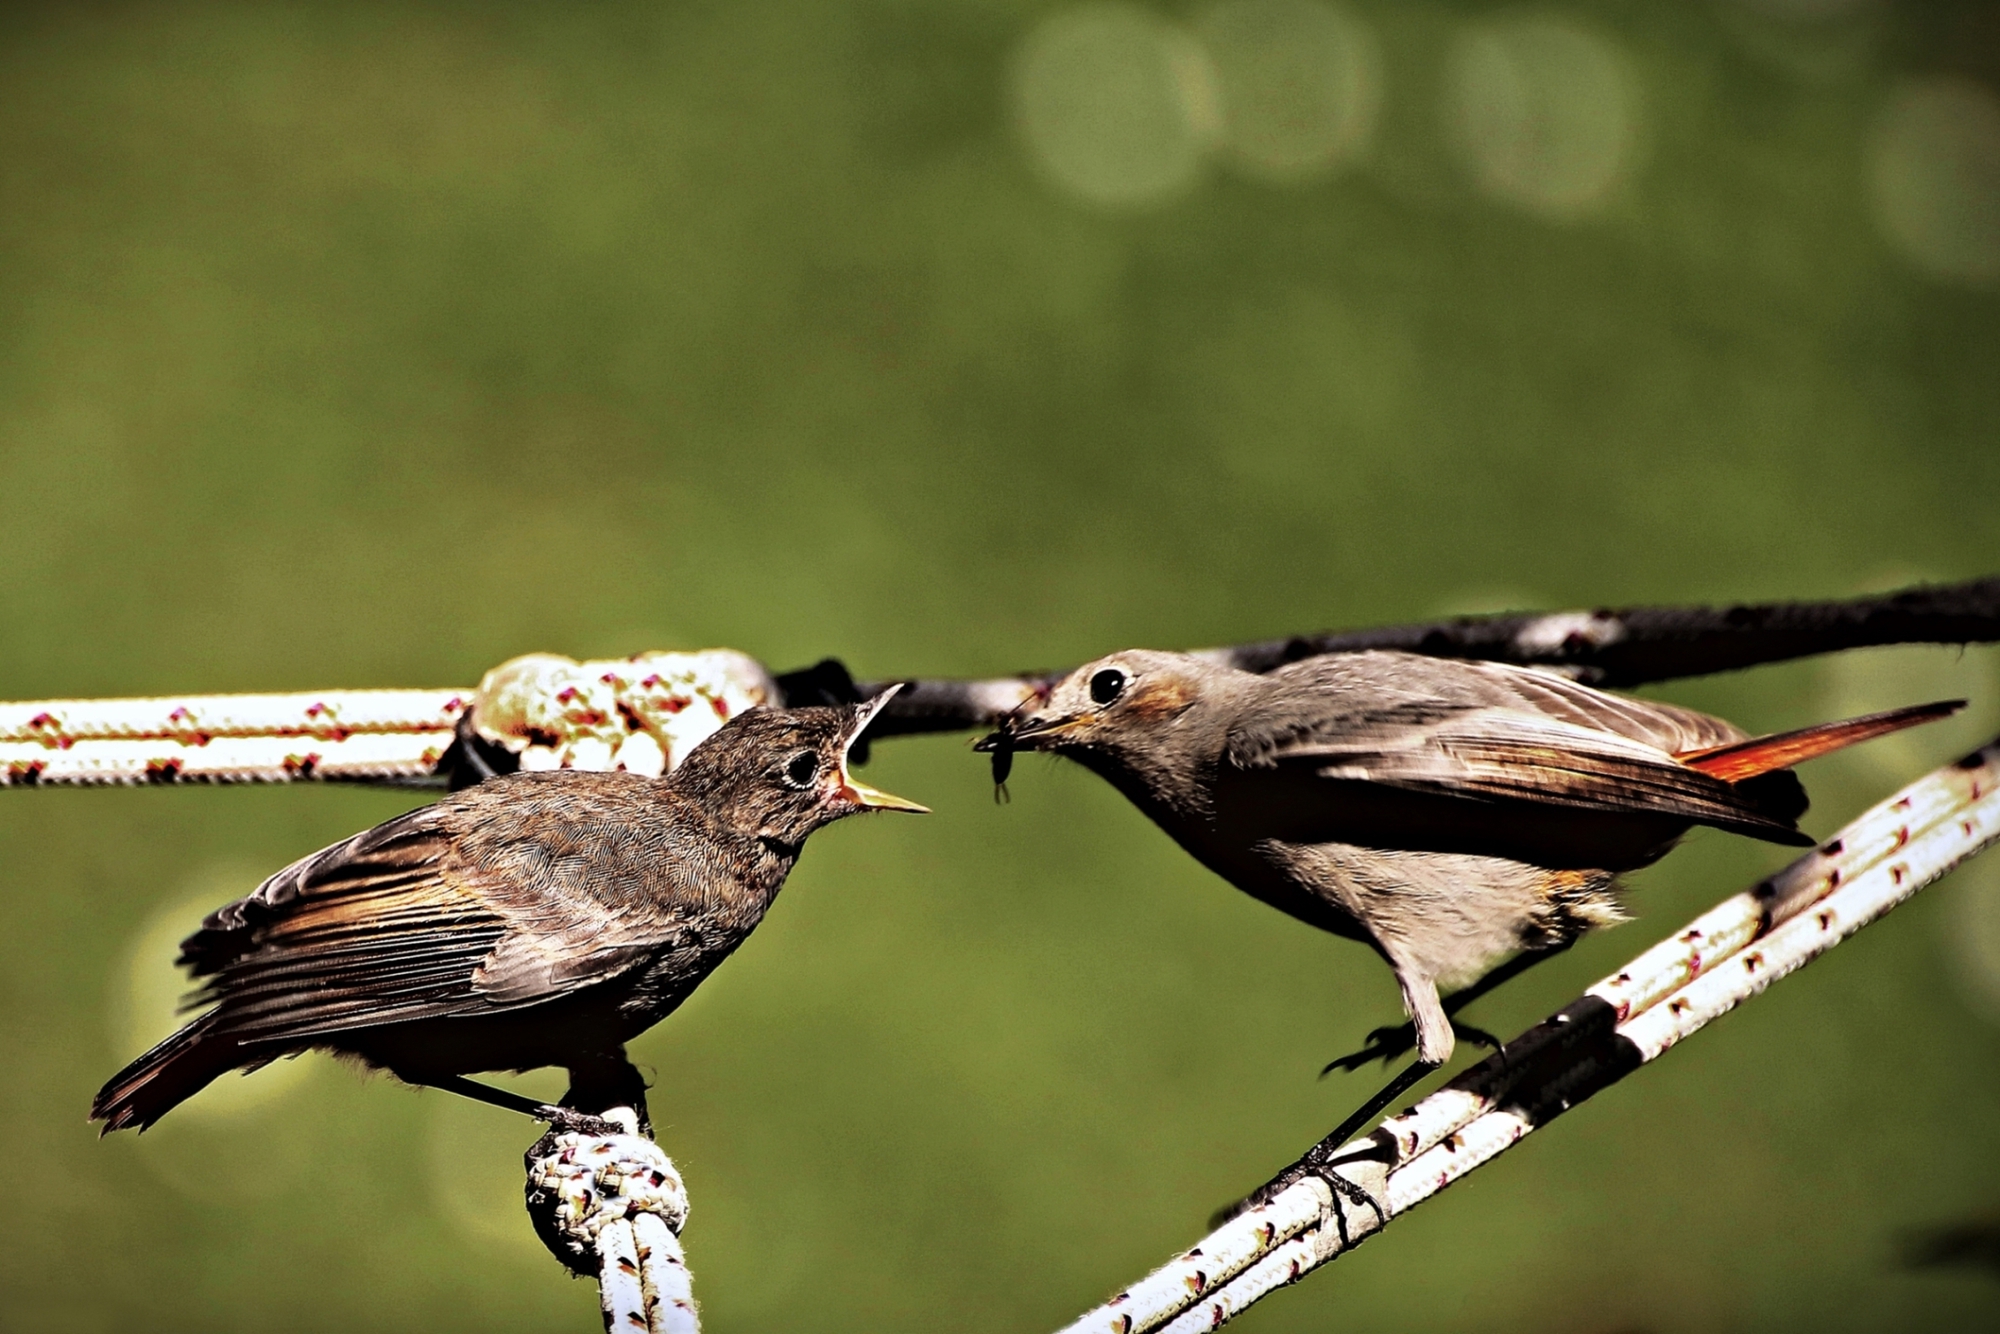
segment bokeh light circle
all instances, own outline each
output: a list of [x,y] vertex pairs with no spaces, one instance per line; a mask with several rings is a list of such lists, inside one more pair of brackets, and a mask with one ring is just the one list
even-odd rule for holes
[[1216,74],[1223,146],[1233,161],[1249,173],[1281,184],[1320,177],[1364,152],[1375,130],[1382,83],[1380,52],[1373,33],[1363,22],[1318,0],[1228,0],[1205,13],[1198,30]]
[[2000,95],[1968,79],[1935,78],[1910,82],[1892,95],[1877,118],[1869,147],[1869,176],[1875,215],[1886,238],[1902,257],[1927,274],[1942,280],[1984,284],[2000,280]]
[[1449,136],[1477,187],[1489,197],[1552,220],[1575,220],[1597,212],[1633,169],[1641,111],[1636,79],[1620,50],[1607,38],[1564,18],[1526,13],[1468,27],[1454,40],[1446,75],[1445,118]]
[[1056,185],[1086,202],[1111,209],[1155,206],[1182,195],[1197,181],[1218,127],[1214,75],[1200,46],[1186,31],[1135,5],[1102,3],[1084,5],[1051,15],[1028,34],[1014,61],[1011,93],[1017,121],[1035,165]]

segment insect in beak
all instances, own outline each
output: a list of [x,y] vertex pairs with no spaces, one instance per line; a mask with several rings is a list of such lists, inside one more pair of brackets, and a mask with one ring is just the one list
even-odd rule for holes
[[990,754],[996,804],[1004,804],[1011,799],[1006,784],[1011,773],[1014,755],[1023,747],[1018,743],[1026,733],[1027,709],[1047,703],[1053,685],[1045,681],[1036,685],[1028,697],[1001,717],[997,729],[975,742],[973,748],[977,752]]
[[994,797],[996,804],[1006,804],[1011,798],[1005,785],[1011,773],[1016,748],[1010,726],[1013,718],[1011,714],[1002,720],[1000,728],[975,742],[973,748],[977,752],[990,753],[992,778],[995,789]]

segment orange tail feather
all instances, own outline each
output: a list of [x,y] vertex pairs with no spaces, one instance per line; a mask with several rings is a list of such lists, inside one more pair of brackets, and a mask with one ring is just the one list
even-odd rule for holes
[[1791,767],[1806,760],[1900,730],[1947,717],[1964,707],[1964,699],[1908,707],[1758,738],[1711,749],[1679,753],[1675,758],[1687,765],[1721,780],[1733,783]]

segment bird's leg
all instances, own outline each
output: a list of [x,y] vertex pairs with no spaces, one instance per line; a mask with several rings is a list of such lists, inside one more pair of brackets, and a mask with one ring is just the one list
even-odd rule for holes
[[547,1122],[557,1131],[593,1134],[621,1133],[618,1126],[597,1116],[579,1112],[569,1107],[555,1106],[460,1076],[444,1075],[415,1078],[399,1075],[406,1082],[435,1088]]
[[1251,1194],[1215,1215],[1212,1221],[1219,1222],[1274,1199],[1278,1194],[1309,1175],[1325,1181],[1331,1189],[1350,1203],[1373,1211],[1380,1221],[1387,1222],[1382,1204],[1353,1182],[1331,1169],[1343,1147],[1403,1094],[1443,1063],[1415,1060],[1301,1158]]
[[1295,1163],[1235,1207],[1236,1211],[1271,1198],[1308,1174],[1323,1179],[1336,1194],[1372,1210],[1380,1223],[1387,1220],[1381,1205],[1357,1185],[1331,1169],[1337,1153],[1402,1094],[1448,1061],[1454,1048],[1453,1030],[1433,981],[1419,966],[1390,954],[1390,959],[1415,1030],[1416,1059]]
[[[1442,999],[1442,1009],[1448,1017],[1538,964],[1569,949],[1573,941],[1565,941],[1557,944],[1521,952],[1472,983]],[[1337,1070],[1356,1070],[1377,1059],[1387,1062],[1409,1050],[1416,1042],[1415,1022],[1373,1029],[1364,1048],[1334,1060],[1322,1069],[1322,1076]],[[1456,1035],[1478,1046],[1498,1051],[1503,1044],[1491,1033],[1454,1021],[1451,1026]]]
[[621,1049],[570,1063],[571,1086],[562,1099],[563,1107],[594,1116],[614,1107],[630,1107],[636,1115],[640,1133],[651,1136],[646,1080]]

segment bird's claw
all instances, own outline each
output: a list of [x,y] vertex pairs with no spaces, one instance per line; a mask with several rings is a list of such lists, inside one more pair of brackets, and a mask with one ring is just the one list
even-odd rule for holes
[[1286,1190],[1309,1176],[1325,1182],[1334,1194],[1356,1208],[1369,1210],[1380,1225],[1387,1222],[1382,1204],[1363,1187],[1322,1163],[1316,1163],[1310,1156],[1243,1198],[1212,1213],[1207,1222],[1211,1232],[1246,1212],[1270,1203]]
[[1401,1025],[1379,1027],[1371,1031],[1364,1046],[1360,1049],[1329,1062],[1320,1072],[1322,1077],[1336,1070],[1349,1071],[1357,1070],[1378,1059],[1385,1063],[1411,1050],[1415,1044],[1415,1028],[1413,1023],[1407,1022]]
[[[1387,1217],[1382,1204],[1376,1197],[1361,1186],[1334,1171],[1329,1170],[1312,1174],[1326,1183],[1335,1195],[1345,1199],[1350,1205],[1370,1211],[1374,1215],[1376,1227],[1386,1225]],[[1342,1222],[1343,1243],[1346,1243],[1344,1218]]]
[[[1384,1026],[1371,1031],[1363,1048],[1329,1062],[1320,1073],[1322,1078],[1336,1070],[1355,1071],[1378,1059],[1386,1063],[1412,1050],[1416,1043],[1415,1025],[1409,1021],[1397,1026]],[[1485,1049],[1499,1051],[1503,1043],[1490,1032],[1452,1020],[1452,1029],[1459,1039]]]

